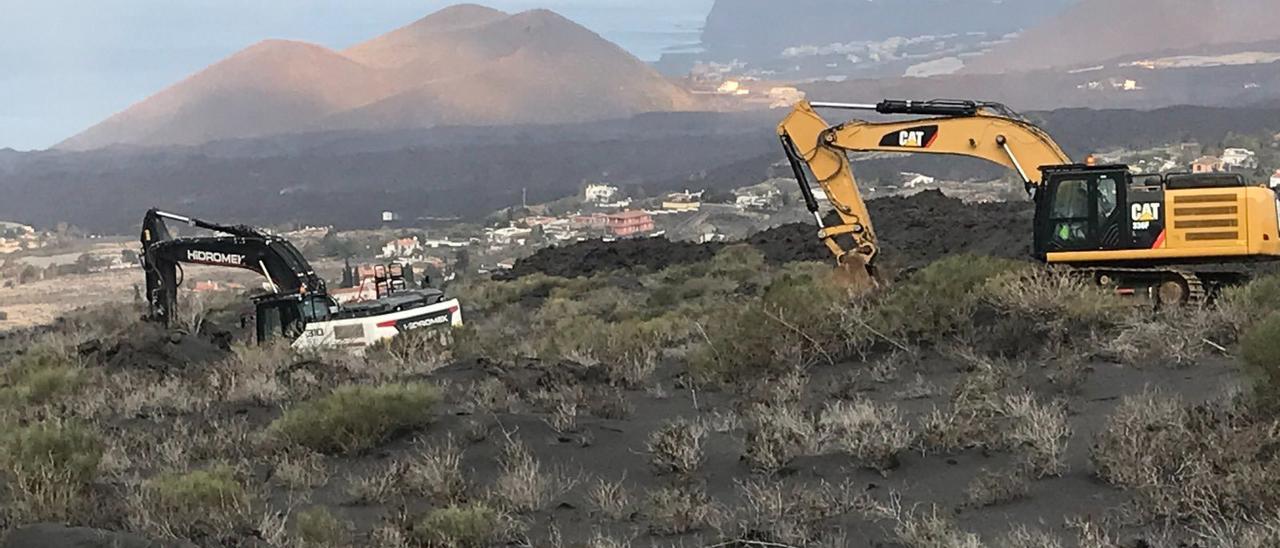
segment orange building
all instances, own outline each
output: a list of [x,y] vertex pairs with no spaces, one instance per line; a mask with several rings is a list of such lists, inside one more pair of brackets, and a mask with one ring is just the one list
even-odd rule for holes
[[625,211],[605,216],[607,220],[606,226],[609,232],[615,236],[622,237],[652,232],[655,228],[655,224],[651,215],[643,211]]

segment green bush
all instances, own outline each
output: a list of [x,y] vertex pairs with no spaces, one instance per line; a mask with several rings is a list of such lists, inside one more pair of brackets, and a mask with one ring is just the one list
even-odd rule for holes
[[83,500],[83,491],[96,477],[103,450],[101,441],[95,433],[78,424],[49,422],[12,429],[2,437],[3,444],[0,448],[0,465],[10,480],[8,487],[12,507],[34,520],[65,520],[75,505]]
[[507,536],[507,525],[503,516],[496,510],[479,502],[464,506],[453,505],[431,511],[418,521],[414,529],[414,536],[421,542],[433,547],[466,548],[485,548],[503,543]]
[[297,513],[294,517],[294,526],[297,536],[305,546],[321,548],[335,547],[343,545],[347,532],[347,526],[325,507],[316,507]]
[[1242,357],[1249,372],[1256,380],[1257,395],[1272,408],[1280,408],[1280,313],[1275,313],[1266,318],[1246,332],[1241,342]]
[[1255,324],[1275,312],[1280,311],[1280,275],[1269,275],[1254,280],[1246,285],[1228,288],[1223,291],[1216,304],[1218,308],[1237,331],[1242,334]]
[[66,354],[53,349],[37,348],[13,360],[10,365],[0,371],[0,403],[39,405],[52,402],[62,396],[73,392],[84,384],[83,369],[74,363]]
[[349,453],[367,450],[377,446],[398,433],[424,426],[430,422],[434,408],[441,398],[438,388],[427,384],[391,384],[374,387],[366,386],[347,386],[338,388],[329,395],[302,403],[287,411],[270,426],[270,431],[286,440],[322,453]]
[[192,471],[187,473],[165,473],[147,481],[143,487],[145,493],[144,504],[150,523],[163,533],[173,537],[188,538],[205,535],[219,535],[233,530],[248,523],[252,499],[246,488],[239,479],[235,470],[226,464],[216,464],[208,469]]
[[755,375],[762,371],[781,371],[816,360],[837,357],[845,344],[842,318],[849,301],[846,291],[837,283],[829,267],[816,268],[812,265],[794,265],[776,275],[758,298],[719,302],[704,309],[704,317],[695,325],[694,340],[699,343],[689,357],[691,370],[706,377],[723,379]]
[[940,342],[972,327],[975,307],[981,302],[983,288],[988,281],[996,276],[1026,268],[1026,263],[1005,259],[971,255],[957,255],[938,261],[915,273],[906,280],[889,288],[874,303],[868,312],[867,324],[888,335],[912,341]]

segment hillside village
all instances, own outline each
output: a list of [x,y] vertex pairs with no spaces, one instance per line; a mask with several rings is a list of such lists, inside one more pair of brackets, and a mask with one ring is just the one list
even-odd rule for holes
[[[699,243],[739,240],[761,230],[793,222],[807,222],[798,188],[782,162],[773,166],[760,182],[727,191],[691,189],[651,196],[630,196],[622,187],[604,182],[585,182],[577,195],[544,204],[519,204],[494,213],[480,223],[403,219],[408,212],[384,211],[380,229],[339,232],[330,227],[283,228],[282,234],[299,245],[322,269],[334,275],[344,260],[364,264],[394,262],[414,265],[439,283],[463,275],[486,275],[512,268],[516,261],[546,247],[593,239],[605,240],[657,237]],[[76,252],[75,241],[91,242],[93,238],[41,231],[14,223],[0,223],[0,284],[15,285],[69,275],[98,273],[137,267],[132,241],[116,238],[114,245]],[[1261,138],[1234,135],[1227,142],[1241,146],[1214,147],[1191,141],[1143,150],[1116,149],[1095,154],[1098,163],[1126,163],[1142,173],[1194,172],[1231,172],[1280,190],[1280,134]],[[914,172],[902,172],[893,180],[862,180],[867,199],[937,190],[966,201],[985,202],[1024,199],[1020,186],[1004,179],[985,181],[954,181]],[[198,279],[190,288],[202,292],[244,289],[243,283]],[[821,189],[814,189],[819,201],[826,201]],[[895,157],[878,153],[871,158]]]

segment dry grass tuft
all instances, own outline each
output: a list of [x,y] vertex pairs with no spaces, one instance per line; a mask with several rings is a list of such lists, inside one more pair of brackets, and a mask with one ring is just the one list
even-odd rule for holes
[[449,436],[442,442],[431,444],[418,443],[413,454],[405,464],[403,480],[405,489],[409,492],[439,502],[460,502],[469,486],[462,468],[463,452]]
[[657,534],[678,535],[690,533],[706,527],[716,527],[721,524],[722,513],[702,487],[691,485],[663,487],[649,493],[644,514],[648,518],[651,531]]
[[491,489],[490,496],[501,508],[514,512],[533,512],[545,508],[551,501],[572,489],[578,481],[559,471],[544,471],[542,465],[523,443],[514,440],[508,442],[503,451],[500,461],[501,470],[497,479]]
[[790,464],[795,457],[815,452],[817,448],[817,434],[815,422],[800,410],[799,406],[794,404],[765,405],[757,403],[748,415],[744,457],[754,470],[771,474],[778,472]]
[[744,502],[745,510],[740,518],[743,537],[796,546],[812,546],[828,539],[823,524],[826,520],[844,513],[855,507],[856,501],[851,498],[852,491],[848,485],[833,486],[825,482],[815,485],[794,486],[788,487],[779,482],[764,480],[754,480],[738,484],[739,499]]
[[966,492],[969,504],[974,507],[987,507],[1010,503],[1026,497],[1030,488],[1030,480],[1023,469],[1016,469],[999,472],[994,472],[983,469],[969,485]]
[[598,479],[596,483],[588,493],[589,500],[599,513],[609,519],[617,521],[625,519],[630,516],[631,500],[625,485],[625,477],[615,482],[611,482],[604,479]]
[[838,402],[828,404],[821,413],[818,423],[821,438],[824,444],[849,454],[858,464],[884,472],[898,467],[898,456],[908,449],[913,440],[913,434],[907,424],[902,420],[896,407],[891,404],[883,404],[864,399],[853,402]]
[[689,476],[698,470],[704,459],[703,444],[707,435],[707,428],[700,422],[679,418],[669,422],[650,434],[646,446],[650,456],[650,461],[661,473],[674,473],[684,476]]
[[1019,525],[1003,536],[996,544],[996,548],[1063,548],[1063,543],[1059,538],[1047,532]]

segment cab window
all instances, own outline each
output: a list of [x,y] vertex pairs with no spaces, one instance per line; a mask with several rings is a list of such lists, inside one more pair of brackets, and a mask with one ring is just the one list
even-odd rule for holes
[[1105,219],[1111,217],[1117,208],[1118,204],[1118,185],[1116,180],[1108,176],[1103,176],[1098,181],[1098,215],[1099,219]]
[[1066,180],[1059,183],[1055,192],[1050,217],[1053,223],[1053,231],[1051,237],[1056,241],[1062,244],[1082,242],[1087,239],[1087,229],[1090,205],[1089,196],[1089,185],[1087,180]]

